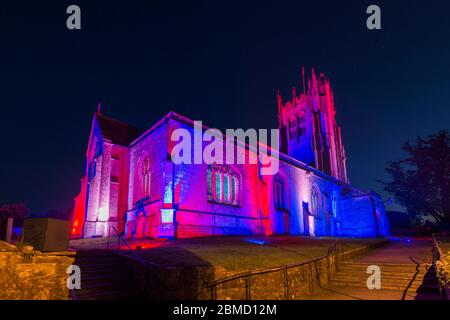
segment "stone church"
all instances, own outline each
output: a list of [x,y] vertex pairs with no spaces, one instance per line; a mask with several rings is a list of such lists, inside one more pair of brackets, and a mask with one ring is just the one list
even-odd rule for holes
[[389,235],[389,228],[382,199],[374,192],[357,189],[350,184],[346,168],[346,156],[340,129],[335,120],[335,106],[332,89],[329,81],[323,73],[316,75],[313,69],[311,76],[305,82],[302,94],[294,92],[290,101],[284,101],[278,94],[278,114],[280,134],[279,171],[274,175],[260,175],[260,164],[174,164],[170,156],[173,145],[171,134],[176,128],[183,128],[191,132],[195,130],[192,120],[173,112],[169,113],[145,131],[106,116],[99,111],[94,114],[86,155],[85,174],[81,180],[81,191],[75,198],[74,213],[71,232],[73,238],[114,235],[120,233],[129,238],[182,238],[239,235],[301,235],[310,236],[373,237]]

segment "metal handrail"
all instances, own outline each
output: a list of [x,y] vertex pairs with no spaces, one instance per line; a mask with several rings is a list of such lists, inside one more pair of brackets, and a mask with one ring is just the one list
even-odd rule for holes
[[[128,251],[136,258],[143,265],[149,269],[149,265],[160,268],[162,268],[162,266],[156,263],[146,261],[138,254],[137,254],[135,250],[133,250],[131,246],[127,240],[124,236],[120,234],[114,226],[109,226],[115,231],[117,236],[118,236],[118,244],[120,244],[120,240],[122,240],[128,248]],[[120,255],[120,246],[118,246],[117,251]],[[166,269],[170,269],[173,267],[163,267]]]
[[289,269],[317,262],[332,255],[333,253],[338,251],[338,245],[342,245],[336,241],[328,250],[327,254],[321,257],[311,260],[299,263],[288,264],[283,266],[266,269],[260,270],[252,270],[241,273],[228,277],[216,280],[205,285],[206,289],[207,288],[213,287],[227,282],[236,280],[241,278],[270,273],[277,272],[285,269]]
[[[121,240],[125,243],[129,250],[128,250],[131,255],[150,273],[148,274],[152,274],[161,287],[165,290],[174,290],[174,288],[168,287],[160,278],[151,268],[150,266],[155,267],[153,268],[163,269],[163,267],[160,265],[156,263],[150,262],[145,260],[137,253],[132,248],[124,236],[122,236],[114,226],[110,226],[116,233],[118,237],[118,244],[120,244],[120,240]],[[116,253],[120,255],[125,256],[125,255],[120,252],[120,246],[118,246]],[[173,267],[164,267],[165,270],[166,269],[176,269]]]

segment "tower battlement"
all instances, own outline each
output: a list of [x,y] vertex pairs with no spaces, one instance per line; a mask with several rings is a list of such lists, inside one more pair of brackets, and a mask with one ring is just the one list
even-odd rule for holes
[[308,79],[303,81],[303,92],[298,95],[295,86],[292,91],[292,98],[284,103],[280,93],[278,93],[278,114],[280,134],[280,144],[282,152],[286,153],[290,156],[307,164],[336,178],[345,183],[349,182],[347,175],[345,150],[343,146],[340,127],[336,124],[335,113],[336,115],[333,91],[329,80],[324,73],[319,73],[318,77],[312,68],[311,75]]

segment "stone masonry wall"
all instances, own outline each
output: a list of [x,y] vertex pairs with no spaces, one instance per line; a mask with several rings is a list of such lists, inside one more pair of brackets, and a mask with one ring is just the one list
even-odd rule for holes
[[27,246],[18,252],[16,247],[0,241],[0,300],[65,300],[69,298],[69,291],[67,288],[67,268],[73,263],[74,259],[67,256],[61,256],[46,254],[37,251],[33,251],[33,247]]
[[[295,266],[293,265],[272,269],[272,272],[264,272],[254,271],[247,277],[241,277],[228,281],[223,282],[214,287],[209,284],[207,288],[208,294],[205,295],[210,299],[223,300],[304,300],[308,295],[314,294],[319,288],[327,285],[339,268],[339,262],[350,260],[365,253],[369,250],[375,247],[384,245],[386,242],[380,242],[375,244],[335,254]],[[222,271],[218,274],[216,269],[216,279],[223,279],[228,277]],[[231,275],[230,280],[234,277]]]
[[[142,294],[145,299],[156,300],[263,300],[271,299],[278,300],[301,300],[314,293],[322,286],[326,286],[338,269],[340,261],[350,260],[363,254],[374,247],[383,245],[386,243],[381,241],[375,244],[335,254],[296,266],[291,265],[273,269],[269,272],[261,273],[261,270],[254,270],[249,277],[239,277],[226,282],[221,279],[230,279],[237,274],[225,271],[224,267],[208,265],[193,267],[166,267],[147,264],[145,266],[137,259],[132,256],[122,256],[127,265],[127,269],[134,275],[141,288]],[[215,282],[222,282],[216,286],[211,285]]]

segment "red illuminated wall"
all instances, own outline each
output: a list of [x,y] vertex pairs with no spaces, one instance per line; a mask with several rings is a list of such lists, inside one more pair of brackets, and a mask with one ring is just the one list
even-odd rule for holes
[[84,224],[86,204],[86,177],[81,178],[81,190],[79,194],[75,197],[74,214],[72,223],[71,234],[71,238],[78,238],[82,237]]

